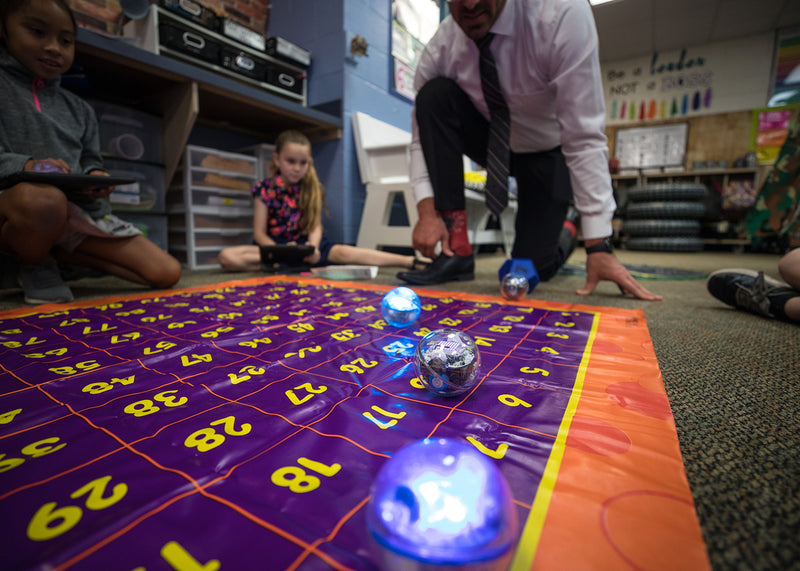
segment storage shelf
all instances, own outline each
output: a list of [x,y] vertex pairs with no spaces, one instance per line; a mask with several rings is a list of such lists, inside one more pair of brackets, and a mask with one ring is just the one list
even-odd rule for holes
[[674,172],[646,173],[633,174],[629,173],[611,175],[612,182],[617,192],[623,191],[634,186],[651,183],[674,182],[685,182],[706,183],[713,180],[721,180],[723,187],[733,178],[738,179],[746,177],[756,180],[759,172],[759,167],[747,167],[745,168],[711,169],[678,171]]
[[[76,60],[86,76],[83,85],[77,83],[72,87],[80,95],[95,95],[102,92],[104,99],[162,116],[164,120],[164,155],[166,183],[172,180],[193,126],[197,122],[270,140],[286,129],[299,129],[315,141],[340,138],[342,134],[342,118],[310,108],[264,89],[190,63],[156,54],[138,47],[129,40],[105,35],[82,28],[77,33]],[[88,86],[87,94],[80,92]]]
[[679,178],[696,177],[719,176],[726,176],[741,174],[751,175],[757,173],[757,168],[741,168],[719,169],[712,169],[694,170],[649,174],[645,175],[647,179],[666,178]]
[[693,170],[687,170],[671,172],[647,173],[631,174],[615,174],[611,175],[612,180],[617,181],[636,181],[640,180],[644,183],[651,179],[659,179],[701,177],[726,176],[737,175],[754,175],[759,171],[758,167],[748,167],[744,168],[713,169]]
[[[627,199],[627,192],[635,187],[648,184],[693,183],[703,184],[709,188],[718,187],[724,189],[731,183],[738,182],[749,179],[756,185],[760,171],[760,167],[746,167],[742,168],[722,168],[687,170],[683,170],[671,172],[647,172],[618,174],[612,175],[612,179],[618,204],[625,206]],[[750,244],[750,240],[743,238],[721,237],[705,237],[701,240],[706,247],[712,246],[729,247],[740,249]],[[621,239],[622,245],[626,244],[628,236],[623,235]]]
[[259,87],[238,81],[193,64],[159,55],[140,48],[127,39],[106,36],[81,28],[77,34],[76,60],[84,69],[93,88],[121,99],[133,100],[152,112],[161,111],[160,95],[172,85],[194,82],[198,83],[200,99],[200,117],[212,122],[261,134],[279,133],[287,128],[292,127],[312,135],[314,139],[331,139],[341,137],[342,121],[339,117],[310,108],[284,98]]
[[[139,46],[155,53],[168,55],[193,65],[204,67],[232,78],[261,88],[306,105],[306,94],[305,83],[306,69],[266,54],[236,40],[204,27],[182,17],[169,10],[157,6],[152,8],[147,19],[134,21],[125,26],[126,31],[130,25],[134,38],[148,38],[152,45]],[[220,46],[244,54],[263,65],[270,65],[275,69],[281,69],[295,76],[303,78],[302,88],[299,93],[249,77],[226,68],[219,64],[215,64],[183,53],[165,45],[160,41],[159,34],[155,30],[162,22],[182,30],[191,30],[201,38],[206,38]],[[149,41],[143,39],[143,44]]]

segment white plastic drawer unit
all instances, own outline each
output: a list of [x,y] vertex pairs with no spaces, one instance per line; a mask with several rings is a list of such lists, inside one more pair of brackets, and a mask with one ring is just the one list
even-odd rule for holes
[[101,150],[107,156],[131,160],[138,160],[156,163],[163,163],[163,149],[162,142],[163,122],[161,117],[143,112],[129,107],[98,101],[89,101],[94,110],[98,121]]
[[189,185],[191,189],[196,190],[202,189],[206,191],[210,189],[216,189],[224,191],[234,192],[240,196],[249,196],[254,184],[254,178],[251,176],[224,173],[220,171],[210,171],[203,169],[192,169],[190,176]]
[[166,197],[167,207],[170,212],[180,211],[186,207],[211,207],[220,208],[219,213],[230,212],[232,208],[240,212],[246,210],[251,212],[253,208],[253,200],[249,192],[234,191],[223,189],[205,188],[199,187],[193,189],[186,195],[181,187],[172,187]]
[[199,207],[183,213],[173,212],[168,217],[170,232],[179,229],[189,232],[197,230],[220,230],[241,229],[252,230],[253,222],[253,211],[232,207],[222,211],[215,207]]
[[239,174],[254,177],[256,173],[256,157],[236,153],[231,153],[214,149],[190,145],[186,147],[187,160],[188,166],[192,169],[198,168],[232,174]]
[[142,162],[107,158],[104,162],[104,166],[112,176],[120,176],[132,179],[134,182],[124,185],[117,185],[114,190],[108,198],[114,211],[129,212],[142,212],[165,213],[165,176],[164,167]]
[[[223,230],[216,229],[212,230],[198,230],[194,233],[193,240],[195,248],[213,247],[216,246],[229,247],[252,244],[253,240],[253,232],[249,229],[225,229]],[[171,232],[169,235],[169,244],[173,247],[187,247],[187,236],[185,232]]]
[[167,197],[168,222],[170,251],[189,269],[218,267],[217,255],[224,247],[252,244],[253,202],[250,192],[256,181],[258,159],[254,156],[189,145],[186,149],[178,184],[170,188]]

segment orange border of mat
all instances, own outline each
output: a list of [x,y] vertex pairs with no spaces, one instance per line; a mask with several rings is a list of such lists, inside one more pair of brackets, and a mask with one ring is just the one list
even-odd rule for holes
[[[498,297],[455,292],[415,289],[422,295],[525,306],[562,311],[584,311],[599,315],[581,366],[581,375],[568,408],[511,568],[515,571],[526,569],[711,569],[680,454],[676,430],[650,336],[642,311],[532,300],[510,302]],[[332,281],[301,276],[270,276],[181,289],[153,292],[12,310],[0,313],[2,319],[133,300],[283,281],[387,292],[393,287],[368,283]]]

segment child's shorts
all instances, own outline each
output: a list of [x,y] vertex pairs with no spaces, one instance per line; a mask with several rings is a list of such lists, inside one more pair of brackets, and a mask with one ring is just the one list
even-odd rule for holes
[[321,267],[329,265],[328,258],[331,249],[335,244],[323,236],[320,241],[319,250],[320,254],[320,258],[318,262],[313,267]]
[[132,224],[123,220],[112,214],[107,215],[99,219],[93,219],[77,205],[69,202],[70,212],[67,228],[58,241],[57,245],[69,252],[73,252],[83,241],[88,236],[93,236],[105,238],[125,238],[143,234],[140,230]]
[[[320,241],[318,249],[320,253],[320,260],[312,267],[321,267],[329,265],[328,257],[331,249],[335,244],[323,235]],[[307,239],[304,235],[300,240],[299,239],[296,244],[303,245],[307,243]],[[276,243],[287,243],[285,242],[280,242],[276,241]]]

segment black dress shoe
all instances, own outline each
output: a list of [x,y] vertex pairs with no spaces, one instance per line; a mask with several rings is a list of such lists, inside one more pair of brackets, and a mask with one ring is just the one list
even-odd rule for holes
[[397,275],[398,278],[410,284],[417,285],[429,285],[442,283],[450,281],[466,281],[474,279],[474,259],[472,255],[466,256],[462,256],[455,254],[449,257],[441,253],[430,265],[428,268],[422,270],[399,272]]

